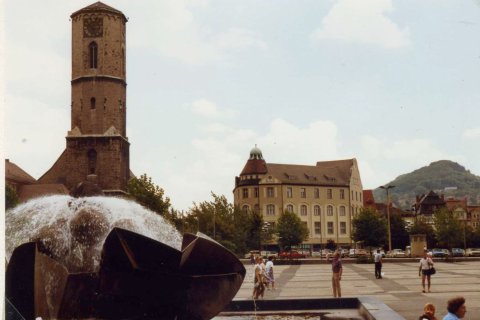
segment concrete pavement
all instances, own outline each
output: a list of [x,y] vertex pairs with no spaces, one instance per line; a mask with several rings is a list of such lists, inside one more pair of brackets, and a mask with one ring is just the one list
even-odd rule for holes
[[[401,262],[385,263],[383,267],[384,276],[382,280],[374,278],[374,264],[343,264],[344,270],[341,283],[343,297],[373,296],[381,300],[391,308],[407,319],[416,320],[422,313],[424,304],[428,302],[433,303],[436,307],[437,320],[441,320],[446,313],[446,303],[449,298],[459,295],[466,297],[467,313],[465,319],[474,320],[480,320],[480,261],[464,261],[455,263],[441,262],[436,262],[435,266],[437,271],[432,277],[431,293],[421,293],[421,279],[418,275],[418,262]],[[332,298],[331,281],[331,267],[327,264],[308,264],[306,265],[282,265],[274,267],[277,290],[265,291],[265,299],[306,298]],[[253,287],[253,266],[247,265],[247,273],[244,283],[234,299],[251,299]]]

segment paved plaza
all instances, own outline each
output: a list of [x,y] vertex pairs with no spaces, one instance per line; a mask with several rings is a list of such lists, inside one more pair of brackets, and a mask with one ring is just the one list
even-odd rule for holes
[[[412,262],[404,262],[384,263],[383,268],[384,276],[382,280],[374,278],[374,264],[365,264],[343,263],[344,270],[341,283],[343,297],[373,296],[382,301],[405,318],[415,320],[421,315],[425,303],[430,302],[437,307],[437,319],[441,320],[446,311],[446,303],[449,298],[460,294],[466,298],[467,312],[465,319],[480,320],[480,261],[463,261],[454,263],[438,262],[435,265],[437,272],[432,278],[431,293],[421,293],[421,279],[418,275],[418,263]],[[320,298],[332,298],[331,281],[331,266],[327,264],[306,264],[302,265],[280,265],[274,267],[277,287],[275,291],[265,291],[265,299]],[[235,299],[251,299],[253,286],[253,266],[246,264],[247,272],[245,280]]]

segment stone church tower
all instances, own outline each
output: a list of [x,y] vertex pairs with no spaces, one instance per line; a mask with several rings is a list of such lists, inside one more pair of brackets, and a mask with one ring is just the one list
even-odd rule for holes
[[62,183],[70,190],[80,182],[87,180],[96,183],[107,194],[124,194],[130,174],[129,163],[129,144],[126,132],[126,27],[127,19],[123,13],[100,2],[97,2],[72,14],[72,69],[71,92],[71,129],[66,136],[66,149],[52,167],[39,179],[39,183]]

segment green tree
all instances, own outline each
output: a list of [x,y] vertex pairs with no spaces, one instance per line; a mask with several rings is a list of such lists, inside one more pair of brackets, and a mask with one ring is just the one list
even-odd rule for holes
[[439,245],[449,248],[456,247],[460,246],[463,242],[463,226],[459,219],[452,213],[447,210],[446,208],[442,208],[434,213],[434,220],[435,232],[437,240]]
[[426,236],[427,247],[429,248],[433,248],[437,246],[437,241],[435,233],[431,225],[426,222],[422,219],[418,218],[410,229],[409,235],[421,234],[425,234]]
[[472,228],[474,227],[467,226],[466,231],[466,242],[467,248],[470,247],[480,247],[480,226],[476,227],[478,228]]
[[[398,248],[405,249],[405,247],[409,245],[410,241],[408,232],[406,228],[406,224],[400,215],[396,214],[391,214],[390,219],[391,236],[392,242],[392,248]],[[387,247],[387,241],[384,246]]]
[[352,234],[352,239],[356,242],[363,242],[364,246],[369,247],[377,247],[384,243],[386,239],[387,229],[387,225],[385,219],[378,214],[373,208],[362,208],[359,213],[359,214],[354,217],[352,221],[352,225],[353,229]]
[[185,231],[192,232],[200,231],[214,239],[232,251],[240,255],[252,249],[260,249],[261,233],[263,222],[263,217],[259,214],[254,212],[241,210],[229,202],[224,195],[219,196],[212,192],[213,201],[205,201],[198,203],[194,203],[194,205],[184,217],[183,224]]
[[308,238],[309,232],[307,227],[295,213],[287,211],[284,211],[280,216],[277,222],[276,230],[278,235],[280,248],[284,248],[299,245]]
[[5,186],[5,209],[7,210],[14,207],[19,203],[19,199],[17,194],[15,188],[10,185],[11,184],[6,183]]
[[164,190],[157,185],[153,183],[152,178],[147,176],[146,174],[142,174],[139,178],[135,177],[129,180],[127,187],[127,190],[129,194],[135,201],[149,209],[155,212],[168,219],[170,204],[170,199],[166,196],[164,200]]

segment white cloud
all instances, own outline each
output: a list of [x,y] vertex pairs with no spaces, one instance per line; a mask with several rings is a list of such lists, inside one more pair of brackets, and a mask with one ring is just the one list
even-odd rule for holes
[[480,127],[476,127],[478,128],[472,128],[468,129],[463,132],[463,138],[472,139],[476,139],[480,138]]
[[[5,108],[5,116],[8,121],[5,121],[5,155],[35,178],[38,178],[50,168],[60,155],[65,147],[65,137],[67,133],[70,119],[68,108],[63,109],[55,108],[35,100],[22,97],[11,96],[7,94]],[[22,112],[18,112],[19,106],[22,106]]]
[[446,154],[429,139],[415,139],[389,140],[385,138],[379,138],[368,135],[361,136],[361,150],[359,154],[359,159],[362,181],[367,181],[368,185],[363,188],[375,188],[394,179],[401,174],[407,173],[438,160],[451,160],[461,163],[465,161],[464,155]]
[[311,38],[313,41],[324,40],[337,40],[350,43],[358,43],[374,45],[386,48],[395,48],[404,47],[410,45],[409,32],[408,28],[401,29],[386,15],[393,10],[392,0],[338,0],[327,15],[322,21],[321,26],[312,33]]
[[[203,99],[198,99],[192,102],[191,110],[194,114],[199,115],[206,118],[230,118],[234,116],[236,112],[232,109],[226,108],[219,109],[215,103],[209,100],[201,98]],[[217,129],[219,128],[217,123]]]
[[[337,129],[334,123],[327,121],[317,121],[301,127],[282,119],[275,119],[268,125],[266,133],[262,134],[254,130],[228,126],[224,124],[216,123],[211,124],[213,128],[219,128],[220,134],[214,130],[210,132],[203,131],[199,133],[199,137],[193,139],[190,146],[178,146],[184,150],[173,152],[177,154],[186,154],[193,155],[187,160],[183,159],[164,162],[157,167],[162,171],[156,173],[161,179],[153,179],[160,182],[170,196],[175,208],[186,209],[193,202],[209,200],[211,191],[220,194],[224,194],[229,200],[233,201],[234,176],[240,173],[249,157],[249,151],[256,144],[262,150],[265,160],[272,163],[292,163],[314,165],[317,160],[337,159]],[[147,163],[153,161],[146,159]]]
[[[195,19],[195,10],[203,9],[208,6],[208,2],[194,3],[184,0],[167,0],[165,1],[155,1],[151,3],[151,9],[147,16],[142,12],[143,18],[134,25],[132,32],[139,35],[130,40],[130,45],[150,48],[154,48],[164,55],[192,65],[201,65],[211,62],[223,62],[229,53],[233,51],[254,48],[266,49],[265,42],[259,36],[248,30],[235,27],[231,27],[224,32],[214,31]],[[139,32],[143,29],[150,32]]]

